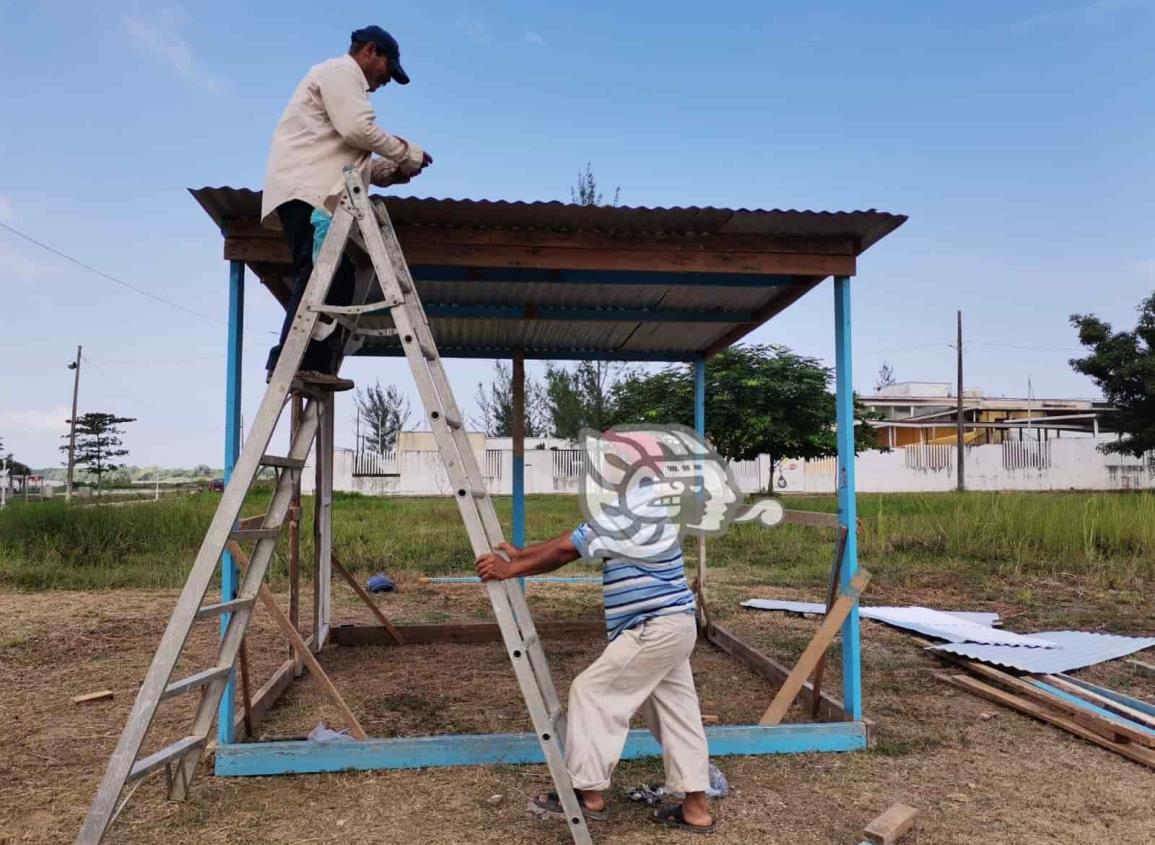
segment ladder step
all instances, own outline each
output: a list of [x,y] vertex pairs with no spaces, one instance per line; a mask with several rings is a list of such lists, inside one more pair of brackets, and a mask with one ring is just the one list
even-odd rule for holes
[[333,316],[355,316],[382,313],[386,312],[399,303],[385,300],[366,304],[343,306],[326,305],[313,309],[316,313]]
[[188,736],[136,762],[125,781],[126,785],[135,782],[174,759],[182,756],[189,751],[205,743],[205,737],[199,736]]
[[199,688],[228,675],[233,667],[221,667],[217,666],[194,674],[169,684],[162,693],[161,700],[185,693],[190,690]]
[[229,535],[230,539],[240,542],[251,541],[275,540],[279,538],[281,533],[281,528],[277,527],[275,528],[239,529],[232,531]]
[[305,465],[305,460],[265,454],[260,461],[261,465],[267,467],[273,467],[287,469],[302,469]]
[[220,615],[242,609],[250,607],[255,604],[255,599],[251,598],[239,598],[234,600],[202,606],[195,614],[196,619],[202,619]]

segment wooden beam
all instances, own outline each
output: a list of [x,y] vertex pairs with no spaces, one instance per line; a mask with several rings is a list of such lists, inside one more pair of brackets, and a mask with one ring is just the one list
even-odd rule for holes
[[1128,743],[1115,742],[1065,716],[1026,699],[962,674],[935,673],[937,678],[991,701],[1008,707],[1064,730],[1086,740],[1151,768],[1155,768],[1155,751]]
[[[460,624],[417,624],[396,626],[406,645],[441,643],[473,643],[502,642],[502,637],[498,625],[494,623],[464,623]],[[536,623],[537,632],[544,639],[568,639],[584,636],[605,636],[605,624],[603,619],[573,621],[545,621]],[[331,637],[333,643],[344,646],[367,645],[396,645],[392,636],[380,626],[356,625],[339,625],[332,628]]]
[[863,834],[868,842],[878,845],[894,845],[898,839],[910,830],[914,823],[919,811],[915,808],[902,803],[896,803],[889,808],[864,828]]
[[252,702],[250,686],[250,672],[246,638],[241,640],[238,661],[241,681],[242,703],[242,711],[241,718],[245,731],[246,738],[252,739],[254,735],[254,727],[252,719]]
[[[707,638],[711,644],[743,663],[751,670],[775,684],[780,686],[789,675],[789,668],[758,650],[724,627],[712,622],[708,625]],[[813,708],[813,700],[818,699],[818,717],[827,722],[838,722],[850,720],[841,700],[825,692],[816,693],[811,683],[805,683],[799,693],[799,697],[807,707]]]
[[[296,659],[288,659],[278,667],[252,697],[250,713],[254,731],[258,728],[262,719],[290,686],[296,675],[295,669]],[[239,715],[235,718],[234,727],[234,733],[239,734],[244,726],[243,715]],[[305,641],[311,647],[311,636]]]
[[[739,251],[682,252],[669,250],[615,249],[598,250],[586,247],[495,245],[423,242],[402,243],[406,257],[411,265],[423,264],[552,270],[622,270],[795,275],[822,278],[833,275],[855,275],[856,259],[849,255],[818,255],[803,253]],[[224,246],[224,259],[251,263],[290,264],[289,246],[282,240],[246,237],[227,237]],[[796,292],[795,299],[805,293],[807,287]]]
[[838,514],[834,513],[803,511],[786,509],[784,512],[783,523],[813,527],[838,529],[841,525]]
[[815,668],[819,659],[830,646],[842,625],[870,580],[870,575],[865,569],[860,569],[825,616],[815,635],[784,682],[760,721],[764,725],[775,725],[780,723]]
[[[828,275],[835,276],[853,276],[856,268],[849,266],[846,273],[837,271],[809,273],[803,270],[790,270],[789,272],[809,276],[818,276],[788,287],[755,312],[751,321],[738,326],[722,335],[707,348],[705,355],[709,358],[728,348],[742,338],[786,309],[815,287]],[[784,267],[781,272],[787,272]]]
[[366,605],[398,646],[404,643],[404,637],[394,624],[386,617],[373,599],[343,565],[334,552],[331,557],[331,563],[334,570],[347,582],[357,595]]
[[114,692],[107,689],[74,696],[70,699],[73,704],[81,704],[113,699],[114,697]]
[[[1125,718],[1155,730],[1155,717],[1149,714],[1133,708],[1108,697],[1087,689],[1058,676],[1048,675],[1043,680],[1060,689],[1106,709],[1114,712]],[[1147,740],[1153,739],[1147,734]]]
[[[845,550],[849,533],[845,526],[839,525],[831,571],[826,602],[827,613],[833,605],[837,596]],[[827,653],[823,652],[813,674],[813,688],[820,693],[827,659]],[[811,718],[818,718],[817,707],[818,697],[813,697],[810,707]]]

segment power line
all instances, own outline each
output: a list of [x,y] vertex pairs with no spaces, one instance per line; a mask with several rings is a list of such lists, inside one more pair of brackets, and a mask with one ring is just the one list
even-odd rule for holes
[[223,320],[200,312],[160,296],[102,271],[51,246],[40,241],[5,223],[0,222],[0,227],[54,255],[91,272],[103,278],[156,301],[194,316],[221,324],[228,324]]

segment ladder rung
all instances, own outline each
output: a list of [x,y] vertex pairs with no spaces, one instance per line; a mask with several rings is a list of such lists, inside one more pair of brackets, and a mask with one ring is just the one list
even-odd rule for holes
[[400,303],[383,300],[359,305],[340,306],[326,305],[313,309],[316,313],[334,316],[355,316],[385,312]]
[[197,736],[188,736],[136,762],[125,781],[126,786],[138,780],[172,760],[205,743],[205,737]]
[[305,460],[265,454],[261,460],[261,465],[267,467],[273,467],[287,469],[302,469],[305,465]]
[[274,540],[278,539],[281,533],[281,528],[275,528],[239,529],[230,532],[230,539],[240,542],[251,541]]
[[194,674],[170,684],[166,687],[161,697],[162,700],[181,694],[190,690],[202,687],[213,681],[226,676],[231,672],[231,667],[221,667],[217,666]]
[[255,599],[251,598],[239,598],[234,600],[203,606],[195,613],[195,618],[199,619],[222,615],[222,614],[245,608],[250,607],[255,603]]

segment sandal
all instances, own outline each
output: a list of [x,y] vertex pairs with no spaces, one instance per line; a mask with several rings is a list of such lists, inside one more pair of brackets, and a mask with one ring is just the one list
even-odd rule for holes
[[[549,792],[537,796],[531,800],[531,807],[549,815],[565,818],[566,812],[556,792]],[[606,820],[609,814],[607,807],[597,811],[586,808],[579,795],[578,801],[582,804],[582,811],[586,818],[599,821]]]
[[682,805],[675,805],[658,810],[652,815],[652,820],[657,823],[701,834],[710,834],[715,832],[717,824],[713,822],[707,826],[691,824],[685,820]]

